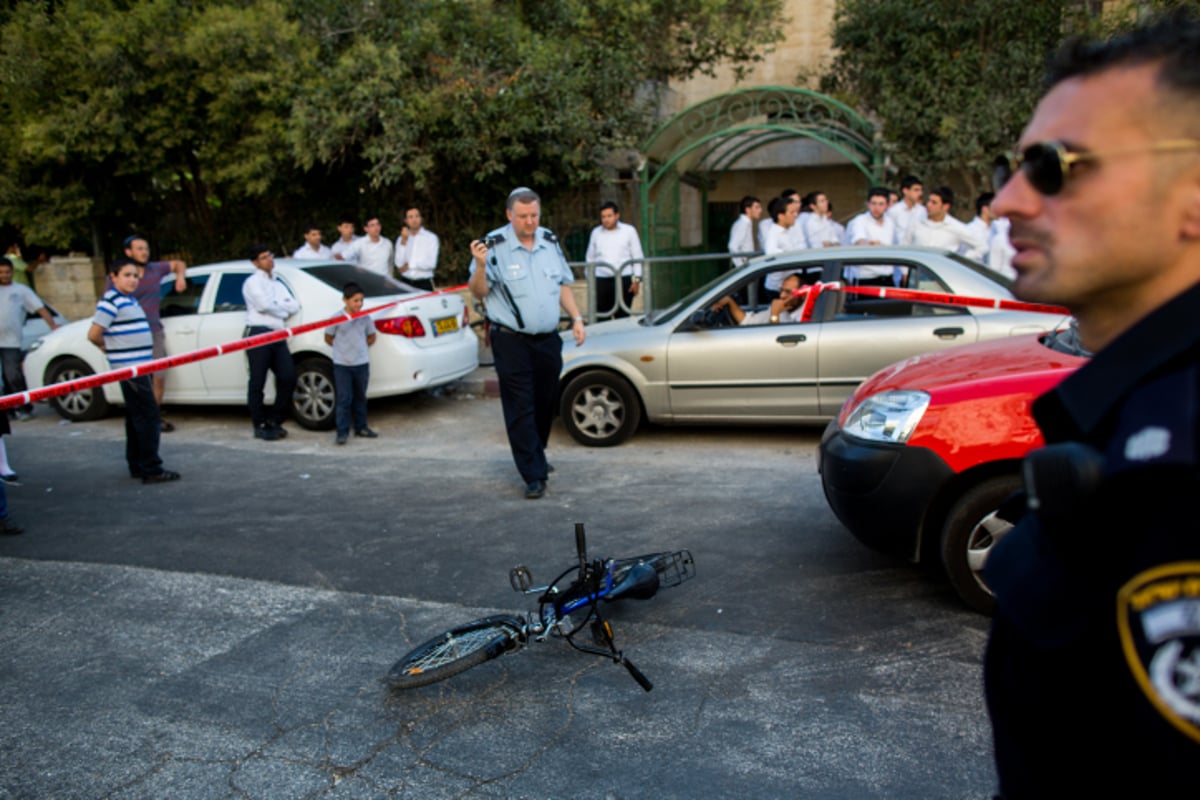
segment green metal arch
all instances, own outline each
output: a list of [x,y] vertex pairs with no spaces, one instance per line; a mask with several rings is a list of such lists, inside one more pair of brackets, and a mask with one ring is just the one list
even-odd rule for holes
[[[648,253],[659,253],[659,232],[679,231],[678,188],[680,181],[706,186],[748,154],[769,144],[794,138],[813,139],[845,157],[871,184],[883,181],[884,157],[875,126],[851,108],[833,98],[808,89],[791,87],[765,86],[742,89],[715,96],[682,111],[665,122],[650,136],[642,150],[642,163],[638,170],[642,229]],[[657,189],[660,202],[651,203],[651,196]]]

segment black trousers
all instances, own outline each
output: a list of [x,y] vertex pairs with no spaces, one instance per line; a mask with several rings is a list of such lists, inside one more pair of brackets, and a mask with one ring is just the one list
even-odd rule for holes
[[131,475],[138,476],[154,475],[163,472],[162,462],[158,452],[161,432],[161,421],[159,409],[154,396],[151,376],[144,375],[119,382],[125,404],[126,454],[127,462]]
[[[292,400],[296,382],[295,369],[292,357],[284,340],[246,351],[250,372],[247,401],[253,424],[258,428],[266,424],[279,425],[287,416]],[[268,371],[274,374],[276,394],[275,402],[269,411],[265,406],[263,396]],[[271,329],[261,326],[247,327],[244,336],[251,336],[267,332]]]
[[[615,294],[617,277],[597,277],[595,281],[596,293],[596,308],[597,316],[602,319],[607,318],[618,318],[630,316],[623,306],[617,306]],[[634,295],[632,291],[632,276],[621,276],[622,295],[626,306],[632,307]]]
[[433,278],[411,278],[401,273],[398,279],[414,287],[428,292],[434,290],[433,282]]
[[525,483],[548,479],[545,451],[558,402],[558,380],[562,364],[562,341],[557,333],[523,335],[492,325],[490,335],[508,439],[515,464]]

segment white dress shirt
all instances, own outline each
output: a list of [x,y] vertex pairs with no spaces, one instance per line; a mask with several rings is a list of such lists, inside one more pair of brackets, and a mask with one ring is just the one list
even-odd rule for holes
[[247,308],[246,326],[263,326],[276,330],[283,329],[286,318],[300,310],[300,306],[287,287],[270,273],[257,269],[243,283],[242,292]]
[[911,209],[901,200],[889,207],[885,214],[887,218],[891,219],[894,225],[895,235],[891,241],[885,241],[884,244],[898,244],[902,243],[905,235],[912,223],[927,217],[927,210],[925,206],[920,204],[915,204]]
[[397,238],[395,246],[395,264],[398,269],[407,263],[408,269],[400,274],[402,278],[411,278],[415,280],[424,280],[432,278],[436,268],[440,244],[437,235],[422,226],[415,234],[410,234],[406,243],[401,244],[401,237]]
[[939,223],[928,218],[915,220],[904,236],[903,244],[945,249],[961,253],[967,257],[978,261],[987,248],[987,242],[980,238],[963,223],[947,214]]
[[[637,229],[619,220],[612,230],[606,229],[603,225],[597,226],[592,230],[585,258],[587,262],[603,261],[617,268],[630,259],[638,259],[638,262],[627,267],[621,273],[625,275],[631,274],[640,278],[642,274],[642,265],[640,261],[644,256]],[[605,266],[596,266],[594,275],[598,278],[614,278],[614,270]]]
[[331,245],[331,252],[333,256],[341,255],[344,261],[357,264],[356,256],[354,255],[353,246],[359,237],[353,237],[348,242],[343,240],[340,238]]
[[[377,242],[372,242],[369,236],[364,236],[355,240],[344,259],[355,263],[361,267],[385,276],[390,276],[392,272],[392,255],[393,249],[391,240],[381,236]],[[354,257],[349,257],[351,252]]]
[[[755,247],[754,236],[754,222],[744,212],[735,221],[731,227],[728,244],[728,252],[754,252],[760,248]],[[739,267],[743,265],[749,260],[745,257],[733,258],[734,266]]]
[[[805,248],[803,232],[799,230],[798,222],[786,228],[775,222],[768,232],[765,247],[765,254],[771,255]],[[764,280],[765,289],[778,293],[784,279],[796,270],[788,269],[769,273]]]
[[986,245],[981,256],[978,260],[985,265],[988,263],[988,251],[990,248],[991,233],[989,224],[977,215],[971,222],[967,223],[967,228]]
[[[879,222],[868,212],[863,212],[851,220],[845,235],[846,244],[852,245],[860,241],[875,242],[884,245],[894,244],[896,238],[894,222],[885,214]],[[852,282],[877,278],[892,275],[894,283],[898,283],[898,270],[890,266],[879,265],[847,267],[845,277]]]
[[316,251],[307,243],[306,243],[292,253],[292,257],[296,259],[319,260],[332,260],[332,250],[327,246],[322,243]]
[[1015,251],[1010,241],[1009,234],[1011,223],[1007,218],[1001,217],[993,221],[991,228],[991,234],[988,261],[988,267],[999,274],[1014,280],[1018,276],[1011,264]]
[[805,221],[805,234],[809,248],[816,248],[830,246],[841,241],[840,236],[834,227],[833,221],[828,217],[823,216],[813,213]]

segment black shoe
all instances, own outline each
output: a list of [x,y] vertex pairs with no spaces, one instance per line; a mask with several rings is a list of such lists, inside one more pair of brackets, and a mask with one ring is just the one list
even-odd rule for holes
[[527,483],[525,493],[526,499],[539,499],[544,495],[546,487],[545,481],[535,480]]
[[182,477],[180,473],[168,470],[163,470],[162,472],[144,475],[141,480],[145,484],[153,484],[169,482],[178,480]]
[[365,438],[378,438],[378,434],[367,426],[365,428],[355,431],[355,436]]
[[278,439],[282,439],[287,437],[288,431],[284,428],[280,422],[267,422],[267,427],[276,432]]
[[348,435],[340,433],[336,435],[335,443],[338,445],[345,445],[348,440]]
[[554,466],[548,462],[547,463],[546,465],[547,469],[547,473],[553,473],[555,470]]
[[6,473],[4,474],[0,474],[0,479],[4,484],[13,485],[20,485],[18,475],[15,473]]
[[260,426],[255,426],[254,433],[255,438],[262,439],[268,441],[274,441],[283,438],[278,431],[283,429],[278,429],[265,425]]
[[24,529],[12,522],[10,518],[6,517],[0,519],[0,535],[10,536],[23,534]]
[[175,426],[171,423],[162,419],[160,422],[160,429],[162,433],[169,433],[175,431]]

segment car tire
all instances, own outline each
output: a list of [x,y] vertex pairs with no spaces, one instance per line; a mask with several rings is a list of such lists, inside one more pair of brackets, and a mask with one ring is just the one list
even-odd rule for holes
[[332,364],[323,358],[309,358],[300,362],[296,369],[296,384],[293,396],[293,414],[298,424],[305,429],[317,431],[332,430],[335,424],[335,388]]
[[[73,422],[91,421],[101,419],[109,413],[110,408],[102,387],[93,387],[68,394],[50,398],[48,403],[59,415]],[[46,385],[84,378],[95,374],[94,370],[82,359],[69,357],[54,362],[46,372]]]
[[575,377],[569,382],[561,395],[560,414],[567,432],[580,444],[593,447],[605,447],[618,445],[627,440],[636,430],[641,418],[641,404],[637,393],[626,379],[612,373],[601,371],[589,371]]
[[1021,486],[1019,475],[1009,474],[989,478],[974,485],[959,497],[948,513],[941,533],[941,559],[948,579],[962,600],[979,612],[990,615],[994,608],[994,597],[983,576],[983,569],[992,548],[1012,527],[1011,523],[997,517],[996,513],[1001,503]]

